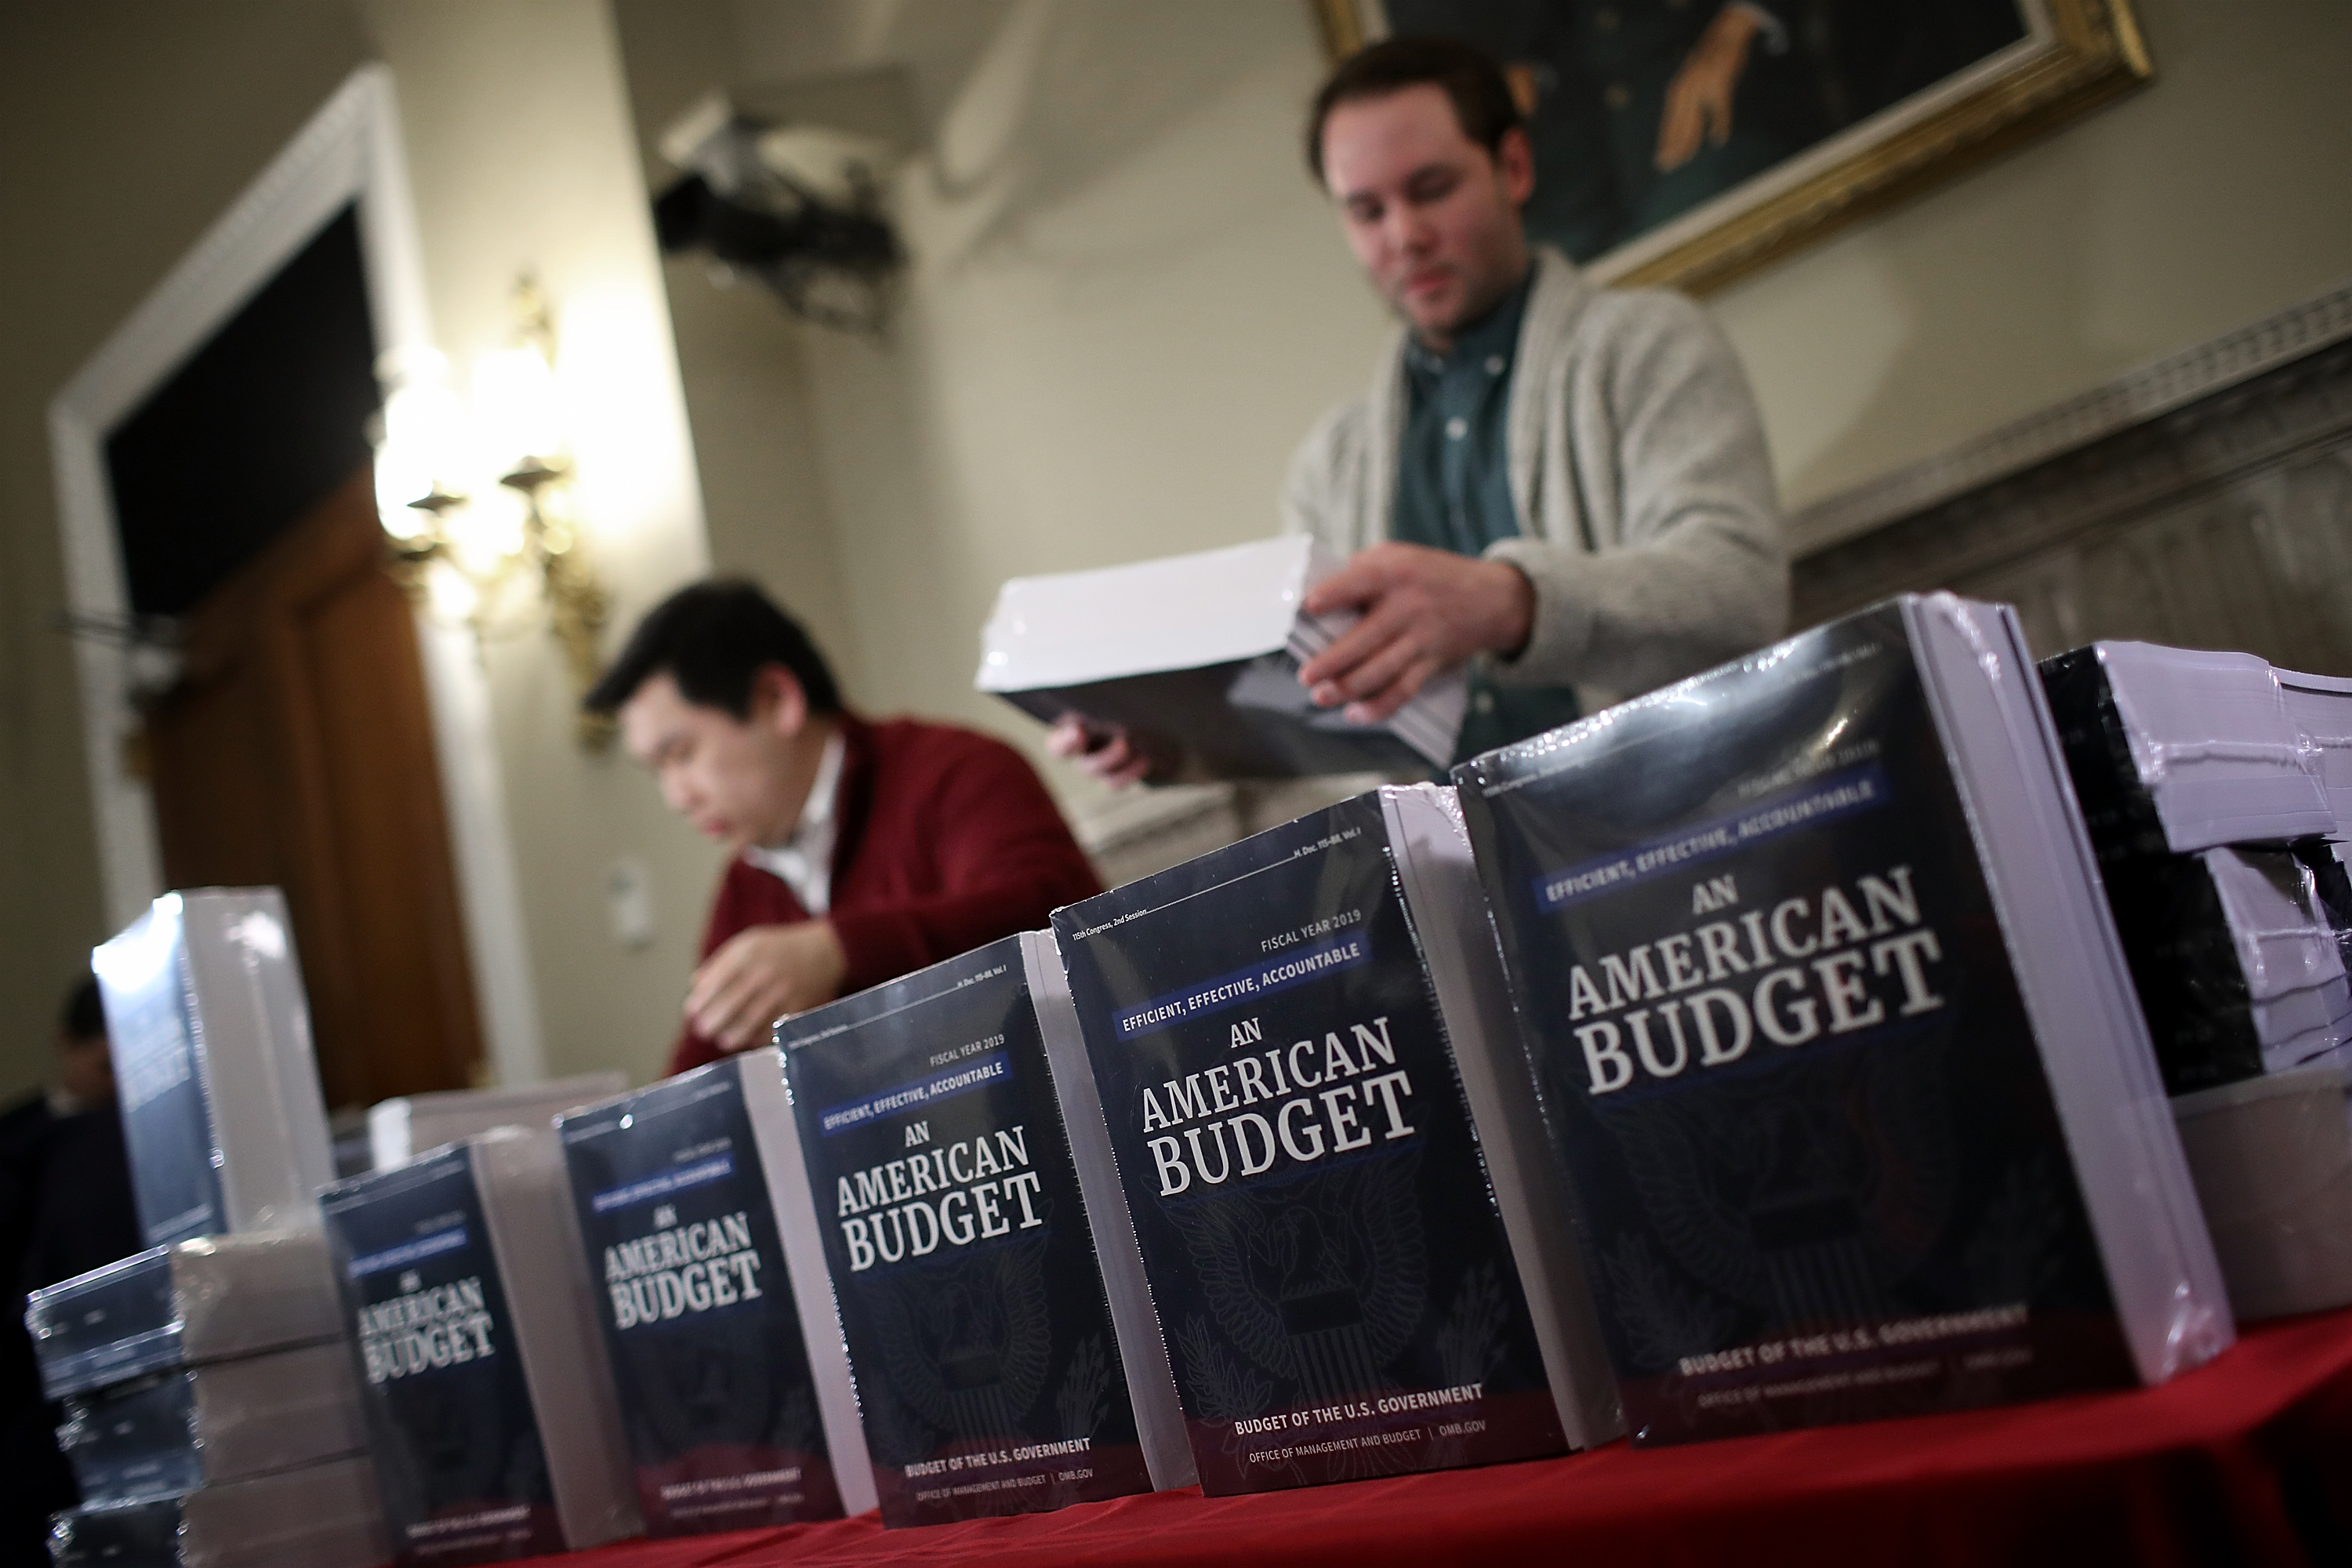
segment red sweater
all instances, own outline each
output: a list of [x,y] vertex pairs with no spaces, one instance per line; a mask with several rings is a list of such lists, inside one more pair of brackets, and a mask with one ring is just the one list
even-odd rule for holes
[[[840,714],[845,751],[838,788],[829,920],[848,960],[842,994],[855,993],[1018,931],[1044,928],[1053,909],[1100,892],[1101,886],[1034,770],[1009,745],[961,728],[899,720],[871,723]],[[783,880],[739,858],[730,863],[717,891],[701,947],[703,957],[749,926],[804,921],[809,914]],[[720,1058],[723,1050],[688,1027],[680,1035],[668,1068],[674,1075]]]

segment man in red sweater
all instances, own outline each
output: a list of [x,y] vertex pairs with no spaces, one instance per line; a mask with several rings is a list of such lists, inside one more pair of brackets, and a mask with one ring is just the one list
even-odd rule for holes
[[667,805],[733,853],[713,903],[669,1070],[677,1073],[765,1041],[772,1022],[1047,921],[1051,910],[1099,892],[1100,885],[1034,769],[1008,745],[961,728],[902,720],[867,722],[844,708],[827,666],[801,626],[747,582],[707,581],[682,589],[648,614],[584,703],[590,710],[616,715],[627,752],[656,773]]

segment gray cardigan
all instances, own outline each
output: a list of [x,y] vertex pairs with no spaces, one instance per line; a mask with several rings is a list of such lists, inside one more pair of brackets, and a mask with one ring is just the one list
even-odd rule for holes
[[[1485,555],[1519,567],[1536,590],[1534,628],[1517,658],[1488,663],[1498,683],[1576,686],[1588,712],[1738,656],[1781,635],[1790,612],[1787,553],[1760,421],[1738,361],[1719,331],[1693,302],[1675,293],[1595,289],[1558,251],[1539,247],[1506,414],[1509,486],[1524,537],[1496,542]],[[1282,503],[1286,531],[1311,532],[1348,554],[1388,537],[1406,405],[1401,333],[1381,362],[1369,394],[1325,415],[1293,458]]]

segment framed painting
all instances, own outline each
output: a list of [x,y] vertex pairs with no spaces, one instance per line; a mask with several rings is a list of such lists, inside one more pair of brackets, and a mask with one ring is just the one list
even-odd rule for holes
[[2127,0],[1312,0],[1335,59],[1388,36],[1447,35],[1479,45],[1501,60],[1529,125],[1538,184],[1526,213],[1531,235],[1559,247],[1599,280],[1707,291],[1872,211],[1917,193],[2147,81],[2153,70]]

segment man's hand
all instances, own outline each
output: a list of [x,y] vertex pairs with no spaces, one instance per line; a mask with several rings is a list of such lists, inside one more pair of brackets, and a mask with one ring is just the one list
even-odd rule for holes
[[1724,143],[1731,131],[1733,97],[1761,22],[1745,5],[1728,4],[1713,18],[1669,83],[1663,110],[1654,163],[1661,173],[1675,171],[1696,155],[1705,142]]
[[835,1000],[846,971],[846,957],[828,921],[813,920],[792,923],[752,926],[722,943],[695,972],[685,1005],[686,1017],[696,1031],[733,1053],[762,1043],[773,1020]]
[[1114,788],[1123,788],[1143,781],[1153,771],[1154,760],[1134,745],[1124,729],[1090,726],[1074,713],[1066,713],[1049,731],[1045,744],[1050,754],[1076,763],[1080,769]]
[[1304,608],[1315,616],[1353,608],[1361,610],[1361,620],[1299,671],[1316,703],[1327,707],[1347,702],[1346,718],[1361,724],[1383,721],[1412,697],[1428,679],[1483,651],[1510,656],[1525,647],[1533,624],[1534,595],[1528,581],[1515,566],[1391,541],[1370,547],[1307,594]]

